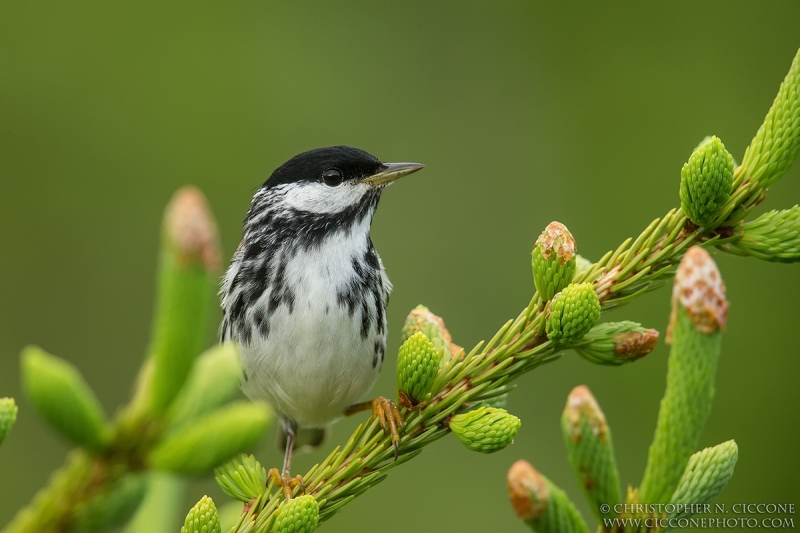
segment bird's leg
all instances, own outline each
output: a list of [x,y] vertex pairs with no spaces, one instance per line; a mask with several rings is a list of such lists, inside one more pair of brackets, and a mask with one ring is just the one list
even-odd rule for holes
[[284,421],[284,428],[287,435],[286,446],[282,471],[279,473],[275,467],[269,470],[268,477],[274,481],[275,485],[283,490],[286,499],[290,501],[294,489],[299,485],[305,492],[305,487],[301,476],[297,475],[294,479],[290,475],[292,454],[297,432],[297,427],[296,423]]
[[403,417],[396,405],[390,400],[384,397],[379,396],[373,400],[352,405],[345,410],[345,415],[349,416],[356,413],[371,409],[373,418],[377,418],[384,432],[388,430],[391,435],[391,439],[395,454],[395,460],[398,457],[400,436],[398,430],[398,426],[401,430],[405,429]]

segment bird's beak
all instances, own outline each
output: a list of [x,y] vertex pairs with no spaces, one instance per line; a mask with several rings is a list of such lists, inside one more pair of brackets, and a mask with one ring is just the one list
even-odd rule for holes
[[384,168],[385,169],[378,173],[363,179],[362,181],[375,186],[387,184],[412,173],[424,168],[424,165],[416,163],[383,163]]

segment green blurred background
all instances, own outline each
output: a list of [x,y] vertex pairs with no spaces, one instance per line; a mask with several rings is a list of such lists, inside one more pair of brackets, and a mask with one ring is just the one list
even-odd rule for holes
[[[738,160],[761,122],[800,43],[799,2],[548,3],[516,2],[254,2],[109,2],[53,3],[10,0],[0,3],[0,390],[20,401],[19,422],[0,452],[0,525],[27,502],[63,460],[68,446],[49,430],[20,394],[18,352],[32,342],[78,365],[111,414],[127,400],[148,340],[160,215],[174,189],[189,182],[204,189],[217,216],[226,257],[235,250],[252,193],[277,165],[300,151],[328,144],[358,145],[385,160],[419,160],[428,168],[385,193],[372,234],[395,286],[390,309],[390,354],[395,354],[404,315],[419,302],[444,316],[458,344],[470,347],[526,306],[532,291],[528,252],[542,228],[554,218],[566,224],[577,238],[580,253],[594,260],[678,203],[679,168],[703,136],[716,133]],[[470,453],[451,437],[439,442],[325,524],[325,531],[406,531],[411,523],[421,531],[524,531],[506,501],[505,472],[513,461],[524,456],[569,493],[588,519],[590,515],[566,459],[559,428],[560,411],[573,385],[588,384],[611,423],[623,482],[639,484],[665,381],[667,348],[662,342],[651,356],[624,369],[595,367],[571,354],[522,378],[508,405],[524,422],[514,445],[492,457]],[[740,447],[740,464],[721,502],[800,502],[797,408],[800,361],[796,338],[800,289],[798,265],[776,265],[717,254],[732,303],[713,412],[701,443],[708,446],[735,437]],[[606,317],[639,321],[665,332],[670,290],[663,288]],[[800,201],[800,164],[772,189],[766,208],[784,208]],[[297,457],[297,472],[305,470],[346,437],[356,420],[339,422],[325,451]],[[182,514],[206,491],[220,503],[227,500],[208,478],[192,484]],[[268,467],[280,463],[271,430],[256,452]],[[393,394],[393,365],[388,366],[374,392]],[[219,313],[208,329],[212,343]]]

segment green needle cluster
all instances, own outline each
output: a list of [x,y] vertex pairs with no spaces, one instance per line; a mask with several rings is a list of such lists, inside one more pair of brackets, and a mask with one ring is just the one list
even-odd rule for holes
[[715,389],[714,382],[721,348],[722,330],[726,321],[728,304],[725,298],[724,285],[716,265],[706,251],[701,248],[692,248],[682,261],[675,279],[672,314],[669,335],[672,344],[667,373],[667,388],[660,407],[657,426],[640,491],[640,500],[645,503],[666,503],[675,489],[691,455],[696,451],[703,428],[710,413]]
[[[711,158],[693,158],[686,185],[687,210],[674,209],[592,263],[572,257],[560,264],[558,250],[565,252],[570,244],[563,231],[559,246],[537,246],[539,257],[532,257],[537,292],[516,317],[503,324],[490,339],[465,351],[453,343],[441,319],[418,307],[404,329],[404,341],[421,332],[439,355],[436,374],[431,369],[432,357],[411,357],[425,368],[414,379],[403,373],[413,395],[426,400],[404,411],[406,431],[402,434],[396,461],[391,439],[374,419],[359,425],[349,439],[303,476],[307,496],[316,502],[319,523],[387,477],[387,471],[417,456],[424,447],[447,435],[470,427],[476,412],[499,415],[486,405],[505,397],[514,387],[513,380],[575,348],[596,362],[615,364],[628,353],[636,355],[649,349],[655,335],[631,327],[629,332],[641,336],[632,343],[607,335],[614,326],[593,330],[601,312],[618,307],[668,282],[685,253],[694,245],[779,261],[799,261],[795,208],[744,223],[753,207],[766,198],[766,189],[786,171],[800,153],[800,57],[798,53],[765,121],[732,176],[730,195],[725,201],[727,158],[721,143],[700,148]],[[165,217],[152,343],[132,400],[115,419],[108,421],[75,367],[35,349],[26,350],[23,362],[25,389],[33,406],[64,436],[80,446],[31,503],[6,528],[5,533],[54,532],[74,524],[80,508],[89,505],[97,495],[113,493],[118,480],[127,479],[127,488],[133,487],[132,474],[157,467],[183,473],[205,471],[238,454],[256,439],[272,416],[261,405],[227,405],[238,378],[230,353],[198,356],[203,342],[219,257],[215,226],[199,190],[185,189],[177,193]],[[727,311],[723,298],[704,305],[701,299],[678,300],[671,328],[673,347],[667,391],[641,491],[642,501],[669,501],[680,487],[705,498],[718,485],[701,486],[689,472],[706,462],[690,459],[713,394],[714,355]],[[261,533],[298,523],[284,515],[283,493],[271,483],[257,494],[242,475],[240,480],[225,467],[230,491],[240,498],[253,495],[231,531]],[[539,513],[529,521],[537,531],[587,531],[564,493],[540,475],[525,478],[531,505]],[[511,441],[515,418],[506,413],[495,421],[503,431],[488,430],[489,449]],[[302,528],[313,523],[310,499],[295,504],[307,519]],[[262,474],[260,465],[239,461],[256,478]],[[774,243],[775,254],[757,243],[764,238]],[[693,401],[700,406],[689,416],[681,416]],[[704,352],[695,362],[679,353]],[[697,187],[701,178],[719,187]],[[53,389],[59,391],[63,405],[56,405]],[[576,450],[579,466],[587,460]],[[721,477],[728,470],[715,466]]]
[[408,338],[401,346],[399,350],[397,364],[397,381],[398,389],[404,394],[415,404],[421,402],[431,390],[435,379],[438,374],[441,354],[446,348],[438,350],[422,331],[418,331]]
[[585,523],[565,493],[548,479],[537,471],[527,461],[519,460],[509,470],[507,477],[507,484],[510,500],[515,513],[521,519],[536,533],[588,533],[588,529]]
[[419,305],[410,312],[405,321],[401,333],[401,343],[405,342],[413,335],[418,332],[422,332],[444,356],[440,360],[440,364],[444,364],[448,360],[453,357],[458,357],[463,351],[461,347],[453,343],[451,335],[446,327],[442,318],[436,315],[423,305]]
[[597,364],[615,366],[631,363],[649,354],[655,347],[659,337],[658,330],[645,328],[637,323],[629,321],[600,323],[593,328],[578,342],[574,346],[575,351],[584,359]]
[[755,257],[766,261],[791,263],[800,261],[800,206],[796,205],[789,209],[783,210],[775,210],[765,213],[753,220],[745,222],[742,226],[740,237],[725,248],[729,252],[739,255]]
[[[710,411],[720,347],[721,331],[726,322],[728,305],[723,282],[715,263],[704,249],[693,246],[683,257],[675,277],[672,312],[668,338],[672,344],[668,365],[667,389],[661,404],[656,432],[651,446],[644,478],[640,489],[629,488],[624,501],[620,492],[610,428],[599,405],[587,387],[578,385],[570,394],[561,419],[562,431],[570,463],[591,509],[604,529],[604,520],[622,518],[667,518],[664,514],[630,512],[634,505],[620,509],[616,504],[663,503],[681,504],[673,518],[685,518],[696,505],[711,502],[727,484],[733,474],[738,452],[733,441],[695,453],[700,436]],[[511,504],[518,516],[536,532],[555,531],[576,531],[586,527],[571,518],[573,507],[566,496],[524,461],[520,461],[509,469],[508,479]],[[637,324],[628,322],[597,326],[594,337],[576,345],[579,350],[598,342],[616,330],[642,336],[645,330]],[[549,499],[556,502],[558,511],[544,505]]]
[[503,409],[481,406],[474,410],[453,416],[449,424],[449,428],[468,449],[482,453],[494,453],[507,447],[513,440],[521,424],[520,419],[510,414]]
[[580,339],[589,332],[600,317],[601,308],[599,300],[592,283],[587,282],[579,284],[570,284],[553,298],[550,306],[546,324],[546,332],[549,339],[556,341],[575,341]]
[[746,150],[741,166],[746,169],[746,177],[756,182],[763,188],[769,187],[786,172],[800,154],[800,51],[798,51],[774,101],[756,135]]
[[286,502],[279,507],[277,517],[273,528],[274,533],[311,533],[316,529],[319,521],[319,505],[312,495],[304,495],[292,499]]
[[562,432],[571,465],[578,478],[579,484],[597,517],[602,518],[610,514],[599,511],[603,503],[612,506],[621,501],[617,468],[614,456],[611,432],[604,415],[597,402],[587,387],[579,385],[570,392],[562,417]]
[[682,209],[692,222],[700,226],[711,226],[715,221],[717,215],[730,198],[733,187],[733,177],[734,165],[732,157],[717,136],[713,136],[699,145],[681,170],[680,195]]
[[[159,286],[150,354],[146,358],[131,402],[113,419],[108,418],[88,383],[74,365],[33,346],[22,351],[21,362],[23,388],[31,405],[58,433],[77,447],[64,467],[54,475],[47,486],[6,526],[5,533],[54,533],[66,530],[99,531],[123,525],[140,508],[153,515],[135,519],[142,531],[153,530],[153,524],[174,522],[168,515],[175,513],[175,521],[179,520],[179,508],[165,510],[157,501],[176,501],[185,481],[178,479],[169,484],[150,483],[160,475],[206,473],[245,450],[258,439],[272,418],[271,411],[261,404],[247,402],[229,403],[237,391],[241,373],[235,348],[221,345],[201,354],[220,261],[215,224],[202,194],[195,188],[184,188],[176,193],[165,213],[162,236]],[[0,405],[0,430],[11,417]],[[215,528],[202,527],[188,531],[219,531],[218,522]],[[156,501],[149,511],[141,502]]]
[[731,440],[718,445],[702,450],[692,455],[680,479],[677,487],[671,498],[670,503],[676,504],[676,511],[672,516],[676,518],[685,518],[691,516],[687,509],[691,509],[691,505],[711,503],[725,487],[733,475],[738,458],[738,448],[735,441]]
[[215,505],[212,499],[205,495],[190,511],[187,516],[184,525],[181,529],[181,533],[220,533],[221,531],[218,513]]
[[215,475],[217,482],[226,494],[245,503],[260,496],[265,492],[267,484],[267,472],[253,456],[242,454],[215,470]]
[[[573,337],[579,329],[571,330],[568,336],[563,335],[563,310],[551,324],[550,331],[556,332],[560,339],[554,340],[547,335],[547,304],[537,293],[515,319],[508,320],[487,342],[481,342],[461,356],[443,359],[426,405],[417,411],[406,412],[406,432],[401,438],[399,460],[394,464],[391,441],[374,421],[360,425],[346,444],[333,450],[327,458],[304,476],[308,493],[317,497],[323,521],[360,494],[384,479],[387,470],[417,455],[423,447],[446,435],[450,430],[444,423],[451,417],[506,394],[514,387],[513,380],[541,365],[556,360],[565,351],[577,345],[581,340]],[[765,195],[763,187],[746,177],[749,171],[744,162],[734,171],[732,195],[718,212],[719,230],[712,231],[691,224],[681,209],[674,209],[651,223],[635,238],[629,238],[591,264],[582,263],[582,271],[576,271],[571,283],[578,285],[588,283],[603,311],[621,306],[669,281],[685,252],[694,245],[715,246],[727,251],[742,237],[737,225]],[[231,532],[244,532],[255,526],[257,531],[271,526],[275,511],[282,498],[282,492],[274,490],[258,500]],[[782,114],[787,110],[791,113],[794,108],[775,105],[772,120],[784,123],[792,123],[792,117]],[[793,75],[788,77],[781,91],[788,94],[797,92],[798,79]],[[785,170],[797,154],[793,152],[785,156],[788,163],[779,167]],[[587,315],[588,332],[594,324],[591,310]],[[798,55],[791,71],[797,72]]]
[[535,286],[542,300],[549,301],[559,292],[572,282],[576,269],[576,242],[569,230],[561,223],[555,221],[549,224],[537,240],[532,252],[532,269]]

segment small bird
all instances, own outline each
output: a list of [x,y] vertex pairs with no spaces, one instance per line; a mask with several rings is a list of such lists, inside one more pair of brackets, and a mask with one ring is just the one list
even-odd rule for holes
[[356,403],[371,389],[381,370],[386,348],[387,323],[386,308],[392,287],[370,237],[371,223],[383,189],[397,179],[422,169],[424,165],[413,163],[384,163],[363,150],[342,145],[302,152],[277,168],[256,192],[244,223],[243,237],[224,278],[220,295],[224,316],[221,327],[221,340],[235,342],[239,347],[243,369],[242,389],[251,400],[266,400],[280,416],[282,434],[278,442],[285,447],[283,470],[271,469],[270,475],[288,498],[303,479],[290,477],[292,450],[303,445],[320,445],[330,424],[342,416],[369,409],[379,418],[385,431],[389,431],[397,454],[402,417],[393,402],[382,397],[368,402]]

